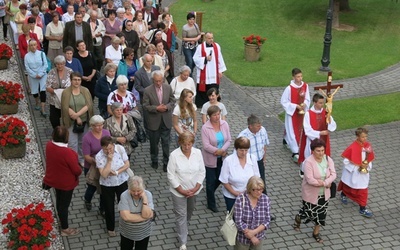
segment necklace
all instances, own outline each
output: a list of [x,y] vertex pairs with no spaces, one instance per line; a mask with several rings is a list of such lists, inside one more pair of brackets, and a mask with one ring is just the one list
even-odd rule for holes
[[141,198],[136,202],[138,203],[136,203],[134,198],[132,197],[133,198],[133,202],[135,207],[138,207],[141,200]]

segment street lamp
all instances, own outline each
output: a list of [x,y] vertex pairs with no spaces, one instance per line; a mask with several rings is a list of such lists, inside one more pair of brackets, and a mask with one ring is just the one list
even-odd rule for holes
[[333,5],[334,0],[329,0],[329,7],[327,12],[326,29],[324,37],[324,46],[323,53],[321,61],[322,66],[320,67],[320,71],[329,72],[330,70],[329,66],[330,62],[330,49],[332,37],[332,30],[333,10]]

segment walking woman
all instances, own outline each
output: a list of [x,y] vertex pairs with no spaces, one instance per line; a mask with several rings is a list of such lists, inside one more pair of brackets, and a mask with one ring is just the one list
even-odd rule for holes
[[[194,54],[195,54],[199,39],[201,38],[201,33],[198,26],[195,22],[195,15],[192,13],[188,13],[187,16],[187,22],[188,23],[183,26],[182,37],[182,50],[185,57],[185,61],[187,65],[190,69],[192,73],[195,66],[193,59]],[[190,77],[192,77],[192,74],[190,74]]]
[[193,101],[194,93],[188,89],[184,89],[181,93],[178,104],[174,107],[172,119],[173,126],[176,132],[176,140],[178,141],[179,135],[185,132],[189,132],[193,134],[194,138],[196,136],[197,128],[196,109],[197,109]]
[[296,231],[300,231],[300,226],[302,219],[306,223],[312,221],[315,225],[312,236],[318,243],[323,243],[320,233],[320,227],[325,225],[326,218],[330,195],[330,188],[331,184],[336,178],[336,173],[333,161],[329,156],[325,155],[325,142],[320,139],[315,139],[311,142],[310,146],[312,153],[304,162],[304,176],[302,184],[302,194],[303,206],[295,217],[295,222],[293,226]]

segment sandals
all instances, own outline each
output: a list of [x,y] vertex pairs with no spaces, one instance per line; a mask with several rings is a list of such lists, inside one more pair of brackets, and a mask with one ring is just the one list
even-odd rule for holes
[[80,231],[78,229],[74,228],[67,228],[69,229],[61,230],[61,236],[72,236],[77,235]]
[[295,223],[293,225],[294,230],[299,231],[300,229],[301,219],[299,214],[298,213],[295,217]]
[[311,235],[313,236],[313,238],[317,241],[315,242],[322,243],[323,243],[323,241],[320,236],[320,233],[316,234]]

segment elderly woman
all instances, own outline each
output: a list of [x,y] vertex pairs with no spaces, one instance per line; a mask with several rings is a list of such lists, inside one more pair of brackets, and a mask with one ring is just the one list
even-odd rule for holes
[[201,135],[203,146],[202,153],[206,169],[206,184],[207,204],[208,208],[214,212],[218,212],[215,199],[215,192],[221,183],[219,180],[223,159],[227,155],[227,151],[231,143],[231,138],[229,124],[225,121],[220,119],[220,115],[221,109],[217,106],[211,106],[207,111],[210,118],[202,127]]
[[269,228],[270,220],[270,200],[268,196],[262,193],[265,187],[263,180],[260,177],[254,176],[249,179],[244,193],[236,198],[234,210],[235,223],[238,230],[234,250],[263,250],[263,240],[265,236],[265,231]]
[[102,193],[105,212],[106,226],[110,237],[116,237],[115,228],[115,196],[117,196],[117,200],[119,203],[121,194],[127,189],[127,181],[129,177],[126,171],[130,166],[128,157],[123,147],[113,143],[113,140],[109,135],[101,138],[100,144],[102,149],[96,155],[96,165],[100,173],[100,180],[99,180]]
[[146,38],[145,36],[148,31],[148,26],[146,22],[144,21],[143,20],[143,13],[137,9],[136,8],[135,16],[135,20],[133,23],[133,30],[137,32],[138,36],[139,36],[140,42],[137,53],[138,58],[142,57],[145,53],[146,45]]
[[117,88],[117,89],[110,93],[107,100],[107,110],[110,115],[112,115],[111,106],[114,102],[119,102],[123,104],[123,113],[125,114],[129,114],[133,111],[138,109],[137,104],[137,100],[134,94],[131,92],[127,90],[128,84],[128,78],[124,75],[119,75],[116,80]]
[[73,57],[74,53],[74,51],[73,47],[69,46],[66,46],[64,50],[64,53],[66,61],[66,67],[67,67],[73,70],[71,71],[78,72],[82,75],[83,75],[83,70],[81,62],[76,58]]
[[96,65],[95,58],[93,54],[87,50],[85,42],[82,40],[78,40],[76,43],[77,53],[75,54],[75,58],[77,58],[80,62],[82,66],[83,70],[82,81],[82,86],[87,88],[90,92],[93,100],[95,96],[94,94],[94,90],[96,83]]
[[118,20],[116,18],[116,11],[113,9],[109,9],[107,15],[107,17],[103,22],[104,25],[106,30],[105,31],[105,35],[103,38],[103,44],[105,48],[111,45],[111,41],[122,29],[122,23]]
[[[100,139],[105,136],[110,136],[110,132],[103,128],[104,124],[104,119],[99,115],[95,115],[90,118],[89,124],[91,129],[83,136],[82,142],[82,152],[84,156],[84,171],[85,177],[89,171],[95,171],[96,163],[95,157],[97,153],[101,150]],[[91,201],[96,190],[96,188],[99,193],[100,189],[99,180],[93,180],[93,183],[87,183],[87,188],[84,197],[85,208],[90,211],[92,207]],[[104,214],[104,207],[102,203],[102,197],[100,193],[100,214]]]
[[164,69],[164,75],[168,81],[169,82],[171,82],[172,79],[174,74],[173,69],[174,69],[173,64],[173,59],[170,52],[166,50],[166,48],[164,44],[165,43],[164,41],[160,39],[161,40],[156,40],[154,44],[155,44],[156,48],[156,55],[160,56],[162,60]]
[[111,106],[111,112],[112,116],[105,120],[104,128],[109,130],[114,142],[123,146],[129,158],[133,150],[132,146],[131,146],[130,142],[135,136],[136,132],[136,128],[133,121],[132,117],[123,113],[123,109],[124,107],[122,103],[118,102],[114,102]]
[[48,186],[53,187],[56,192],[56,209],[61,225],[61,236],[72,236],[78,234],[80,230],[73,228],[69,228],[68,221],[68,209],[71,202],[74,189],[79,183],[79,177],[82,171],[78,163],[78,157],[76,152],[68,148],[68,142],[69,134],[68,129],[62,126],[57,126],[53,131],[52,136],[52,140],[47,143],[46,148],[46,170],[43,182]]
[[122,250],[132,250],[133,248],[136,250],[146,250],[147,248],[152,228],[152,219],[154,216],[154,206],[153,197],[150,191],[146,190],[142,177],[134,176],[128,179],[128,190],[122,193],[118,208],[120,213],[119,226],[120,224],[121,241],[120,245]]
[[129,79],[128,88],[130,90],[132,90],[134,85],[134,81],[135,77],[134,76],[136,72],[139,68],[138,60],[135,58],[135,54],[133,49],[131,48],[125,48],[122,55],[123,59],[119,62],[118,66],[117,75],[124,75]]
[[188,223],[192,215],[195,208],[196,197],[201,191],[205,175],[205,169],[202,155],[200,150],[193,147],[195,138],[193,134],[188,132],[180,133],[178,140],[180,147],[173,151],[170,156],[167,168],[168,174],[167,173],[175,216],[176,222],[176,229],[181,246],[180,250],[186,250],[188,231]]
[[82,143],[83,135],[87,132],[88,126],[85,124],[88,122],[89,118],[93,116],[93,104],[91,96],[89,90],[81,85],[82,80],[82,76],[78,72],[74,72],[70,74],[71,86],[67,87],[62,93],[61,100],[61,116],[62,124],[68,128],[69,134],[69,147],[76,151],[78,154],[80,164],[83,165],[84,159],[82,151]]
[[109,94],[113,91],[117,89],[116,82],[116,76],[115,78],[117,68],[115,64],[111,63],[108,63],[104,68],[105,75],[99,78],[95,87],[95,95],[98,99],[98,108],[101,116],[105,119],[109,117],[109,115],[107,111],[107,102]]
[[178,103],[173,110],[172,121],[173,126],[176,132],[176,137],[178,142],[178,136],[186,131],[192,133],[195,137],[197,130],[196,107],[192,100],[194,95],[192,91],[188,89],[184,89],[182,92]]
[[48,98],[48,102],[50,107],[50,121],[53,128],[54,128],[60,125],[61,111],[61,94],[65,89],[71,85],[70,76],[73,72],[70,68],[66,67],[66,61],[64,56],[59,56],[55,57],[54,61],[55,67],[49,71],[46,82],[46,90],[49,94]]
[[245,137],[240,137],[235,140],[234,144],[235,152],[226,158],[223,163],[219,179],[223,185],[223,194],[227,209],[229,211],[231,210],[234,204],[237,197],[241,194],[245,192],[248,181],[252,176],[260,177],[257,161],[257,157],[253,156],[248,152],[250,147],[250,140]]
[[174,95],[177,101],[180,97],[180,95],[184,88],[185,89],[189,89],[193,92],[194,98],[196,94],[196,85],[192,77],[190,77],[191,71],[191,69],[186,65],[179,67],[179,76],[175,77],[171,82],[170,85],[173,91]]
[[[152,56],[153,60],[153,65],[160,67],[160,69],[164,74],[165,70],[164,65],[161,57],[156,53],[156,49],[155,45],[151,44],[149,44],[146,48],[146,53]],[[141,57],[139,60],[140,67],[143,67],[144,61],[144,57]]]
[[121,44],[120,46],[121,39],[117,37],[113,37],[111,43],[111,45],[107,46],[105,50],[105,57],[106,63],[114,63],[117,67],[122,57],[123,50]]
[[305,159],[303,165],[304,176],[302,184],[302,194],[303,206],[295,217],[295,222],[293,226],[296,231],[300,230],[301,221],[304,219],[306,224],[311,221],[315,224],[312,236],[319,243],[324,243],[320,235],[320,227],[325,225],[325,223],[330,196],[330,188],[331,184],[336,178],[336,173],[333,161],[329,156],[325,155],[325,149],[326,145],[324,141],[320,139],[314,139],[310,145],[312,155]]
[[49,42],[48,47],[48,51],[47,55],[49,59],[53,62],[55,57],[63,54],[62,39],[63,41],[64,23],[59,21],[59,14],[55,12],[55,13],[50,14],[52,15],[52,22],[49,23],[46,27],[46,32],[45,37]]
[[45,54],[37,49],[37,40],[29,40],[29,52],[25,56],[24,62],[26,70],[28,74],[28,81],[30,85],[31,92],[35,99],[36,105],[35,109],[40,111],[41,115],[46,118],[47,114],[45,110],[46,96],[47,62]]
[[195,17],[194,13],[188,13],[187,16],[187,24],[184,25],[182,29],[182,50],[185,57],[185,61],[187,66],[191,69],[192,73],[195,66],[193,59],[194,54],[195,54],[198,43],[198,41],[201,37],[201,33],[198,26],[195,22]]

